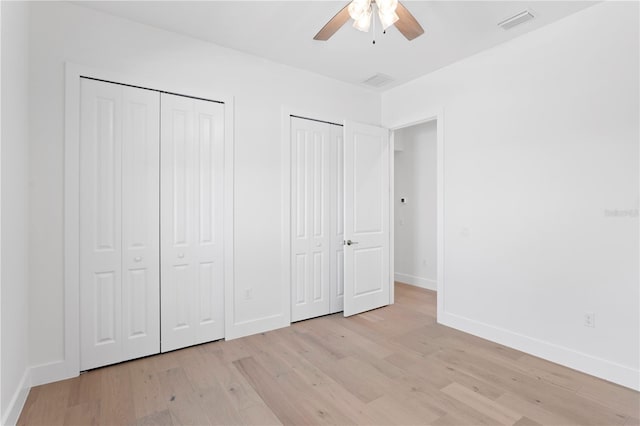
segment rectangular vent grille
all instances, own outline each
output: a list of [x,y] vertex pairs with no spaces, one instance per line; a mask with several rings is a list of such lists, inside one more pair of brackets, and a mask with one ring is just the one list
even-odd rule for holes
[[368,78],[362,82],[362,84],[377,88],[388,84],[392,82],[393,80],[391,77],[383,74],[377,74],[373,76]]
[[529,10],[524,11],[519,13],[513,16],[506,19],[498,24],[498,26],[502,27],[505,31],[530,20],[536,16]]

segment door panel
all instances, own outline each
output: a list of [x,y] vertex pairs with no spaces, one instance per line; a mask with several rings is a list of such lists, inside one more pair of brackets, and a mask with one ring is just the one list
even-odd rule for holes
[[125,328],[125,336],[130,339],[135,338],[139,338],[148,334],[150,330],[149,323],[149,312],[147,298],[149,283],[148,273],[146,269],[129,269],[127,280],[129,284],[128,289],[128,293],[126,297],[129,301],[131,307],[125,321],[128,327]]
[[343,295],[344,293],[344,251],[343,247],[344,235],[344,170],[343,166],[344,160],[344,147],[343,128],[339,126],[331,126],[331,136],[333,143],[332,155],[333,159],[331,168],[332,172],[332,190],[334,191],[332,195],[333,204],[332,211],[332,237],[331,250],[332,258],[331,271],[333,275],[331,282],[331,305],[330,312],[333,313],[342,311],[344,307]]
[[110,271],[108,272],[96,273],[94,277],[95,304],[93,307],[96,332],[95,341],[95,345],[118,344],[119,339],[118,326],[119,322],[116,319],[116,298],[119,293],[117,286],[117,281],[115,272]]
[[159,352],[158,308],[159,279],[158,274],[158,163],[158,125],[159,93],[81,78],[80,181],[80,297],[81,369],[83,370]]
[[160,340],[160,305],[159,246],[159,126],[160,113],[159,93],[153,91],[123,87],[123,100],[122,183],[122,263],[123,267],[122,298],[124,341],[124,359],[131,359],[159,352]]
[[383,139],[366,134],[356,134],[352,142],[352,149],[353,155],[350,159],[351,170],[350,181],[352,185],[353,205],[352,220],[354,234],[378,234],[384,231],[383,214],[383,202],[385,193],[380,192],[384,184],[384,168],[382,162],[387,159],[380,154],[386,151]]
[[196,216],[195,220],[196,248],[196,326],[196,344],[220,339],[224,337],[224,280],[223,257],[223,208],[224,122],[224,106],[218,103],[194,100],[196,133],[196,166],[195,175],[197,199],[194,208]]
[[292,322],[327,314],[330,312],[331,274],[331,245],[332,229],[331,225],[332,213],[331,163],[334,148],[329,125],[309,120],[291,117],[292,156],[291,161],[292,169],[291,173],[292,239],[292,287]]
[[120,197],[121,171],[119,162],[122,138],[122,88],[104,83],[81,80],[81,112],[80,233],[81,361],[82,370],[120,361],[122,356],[122,321],[121,306],[118,302],[121,298],[121,202]]
[[382,247],[372,247],[368,248],[353,248],[353,269],[354,273],[353,292],[353,296],[356,298],[383,291],[387,281],[383,278],[384,251]]
[[194,115],[192,99],[184,97],[162,94],[161,99],[161,259],[161,291],[162,331],[161,352],[192,345],[195,340],[195,314],[192,304],[195,299],[193,262],[194,218],[194,170],[195,166],[193,125]]
[[215,282],[214,273],[214,262],[204,262],[200,264],[200,289],[199,287],[200,295],[199,300],[200,308],[199,313],[200,315],[198,320],[200,325],[206,325],[214,321],[216,317],[216,313],[214,309],[215,303],[215,293],[211,283]]
[[390,280],[390,234],[389,230],[390,206],[390,174],[389,133],[387,129],[356,123],[347,123],[345,127],[344,172],[345,186],[344,209],[345,213],[344,238],[353,242],[353,245],[345,245],[344,268],[344,315],[349,316],[389,304]]
[[161,166],[162,172],[161,195],[162,301],[162,352],[218,339],[224,337],[224,328],[222,239],[223,138],[224,109],[221,104],[174,95],[162,94]]

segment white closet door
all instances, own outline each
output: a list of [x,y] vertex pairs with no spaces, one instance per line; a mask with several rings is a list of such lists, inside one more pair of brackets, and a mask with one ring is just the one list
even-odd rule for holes
[[346,240],[344,262],[344,315],[348,316],[390,304],[390,286],[390,171],[389,130],[382,128],[348,121],[345,125],[344,173],[345,185],[344,209],[345,213],[344,235]]
[[80,211],[80,279],[81,369],[84,370],[159,352],[158,271],[158,189],[159,93],[109,83],[81,79]]
[[331,125],[332,153],[332,165],[331,170],[332,182],[331,186],[332,190],[332,207],[331,212],[332,216],[331,229],[332,234],[331,249],[331,302],[330,313],[342,312],[344,308],[344,222],[344,134],[342,126]]
[[224,108],[222,104],[162,93],[161,106],[161,274],[162,337],[161,351],[164,352],[224,337],[224,293],[222,223],[223,217],[223,141]]
[[122,155],[122,274],[122,291],[124,359],[131,359],[160,352],[160,299],[159,190],[160,178],[159,174],[160,134],[159,124],[160,114],[160,95],[157,91],[135,89],[124,86],[124,109]]
[[331,265],[332,249],[331,245],[332,229],[332,199],[335,195],[331,188],[333,155],[335,149],[331,135],[331,125],[310,120],[291,117],[292,157],[291,192],[292,220],[292,321],[297,321],[330,313],[332,280]]

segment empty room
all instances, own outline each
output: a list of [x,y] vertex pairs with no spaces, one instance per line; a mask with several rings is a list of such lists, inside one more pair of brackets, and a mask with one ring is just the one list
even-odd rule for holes
[[640,6],[637,1],[474,1],[360,0],[326,1],[1,1],[0,6],[0,421],[2,425],[557,425],[640,426]]

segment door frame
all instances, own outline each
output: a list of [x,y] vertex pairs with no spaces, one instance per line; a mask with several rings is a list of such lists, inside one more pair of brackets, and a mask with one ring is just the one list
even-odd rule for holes
[[[391,148],[395,150],[395,131],[405,128],[429,122],[436,121],[436,131],[437,145],[436,149],[437,185],[436,194],[437,204],[436,208],[437,250],[437,282],[436,286],[437,290],[436,294],[437,298],[437,322],[442,323],[441,318],[444,313],[445,299],[444,249],[445,245],[444,240],[444,163],[445,158],[444,145],[444,107],[439,107],[432,111],[426,112],[414,117],[402,118],[389,126],[391,133]],[[395,273],[395,255],[394,251],[395,227],[395,214],[394,209],[395,203],[392,203],[391,210],[391,264],[393,269],[392,278],[393,284]],[[391,161],[392,166],[391,175],[391,190],[392,200],[395,200],[395,172],[394,167],[395,161]],[[392,284],[391,289],[391,298],[394,299],[394,287]]]
[[229,325],[228,316],[231,312],[234,280],[233,246],[233,218],[234,200],[233,187],[234,165],[234,97],[205,87],[198,87],[187,82],[169,84],[140,75],[128,75],[113,71],[91,67],[65,61],[64,150],[64,260],[63,273],[64,285],[64,351],[62,360],[32,368],[32,386],[78,376],[80,372],[79,287],[79,168],[80,128],[80,78],[85,77],[144,88],[221,102],[225,104],[224,171],[224,270],[225,328]]

